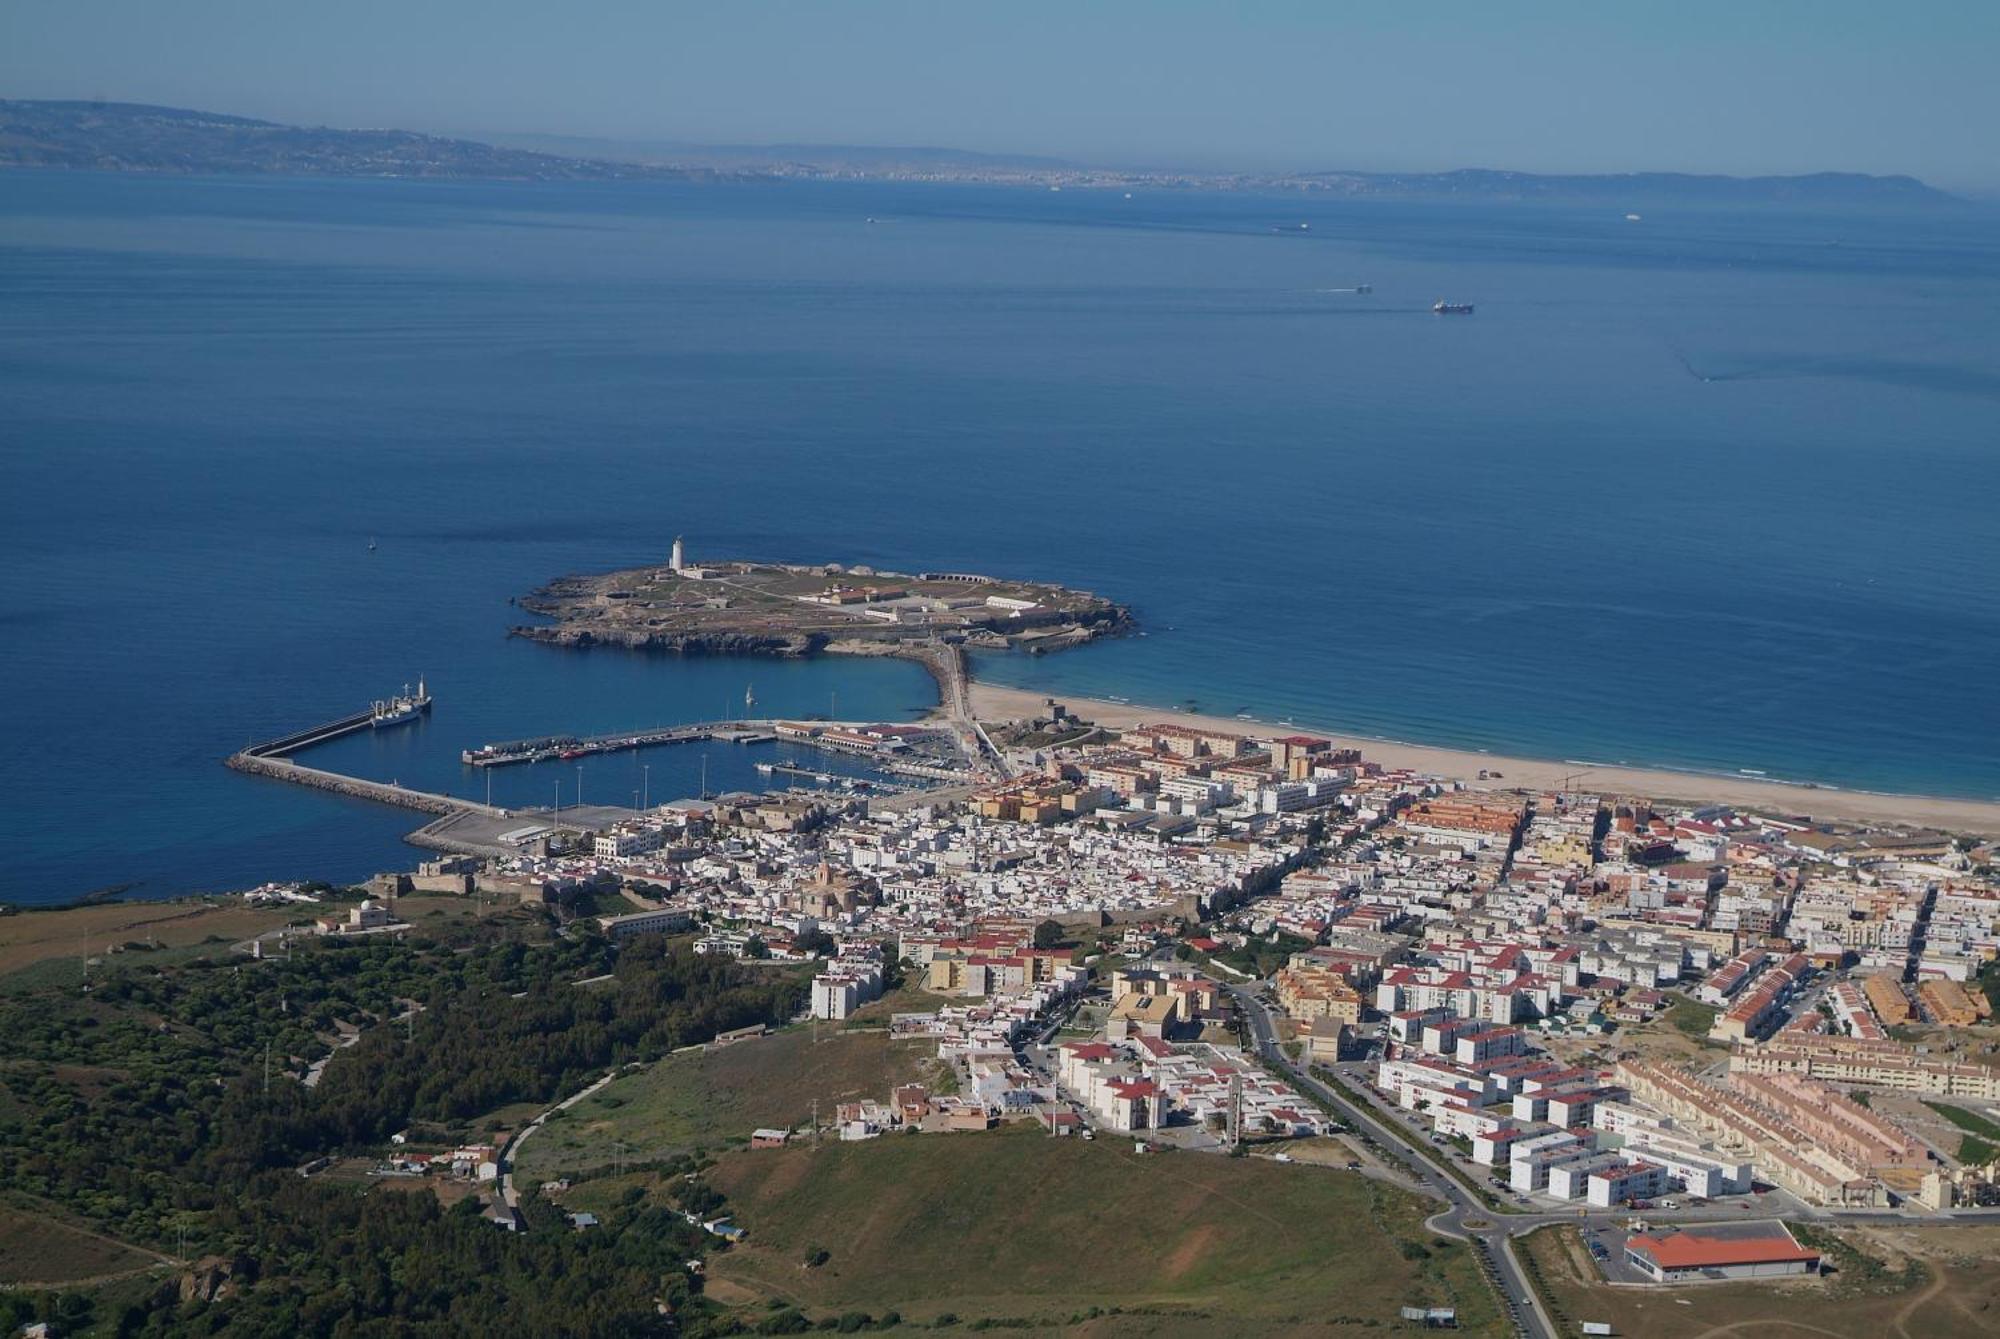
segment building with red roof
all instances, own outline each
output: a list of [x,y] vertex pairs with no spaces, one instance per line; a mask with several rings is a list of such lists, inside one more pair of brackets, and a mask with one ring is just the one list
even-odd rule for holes
[[1821,1253],[1801,1246],[1780,1224],[1761,1225],[1757,1234],[1704,1235],[1690,1232],[1632,1236],[1626,1243],[1627,1262],[1656,1282],[1666,1283],[1707,1279],[1737,1279],[1805,1274],[1817,1271]]

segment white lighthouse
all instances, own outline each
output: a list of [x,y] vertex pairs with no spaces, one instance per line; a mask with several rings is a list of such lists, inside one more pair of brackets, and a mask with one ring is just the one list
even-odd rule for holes
[[671,570],[677,574],[683,571],[685,564],[684,544],[682,536],[676,536],[672,545],[670,563]]

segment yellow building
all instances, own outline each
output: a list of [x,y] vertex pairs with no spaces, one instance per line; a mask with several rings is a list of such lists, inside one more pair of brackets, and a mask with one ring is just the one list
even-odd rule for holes
[[1925,980],[1918,988],[1918,997],[1925,1009],[1936,1022],[1947,1027],[1973,1026],[1990,1014],[1990,1007],[1984,997],[1967,991],[1960,983],[1946,979]]
[[1888,975],[1878,974],[1867,977],[1863,982],[1864,992],[1870,1005],[1885,1026],[1898,1026],[1909,1022],[1912,1012],[1908,998],[1897,981]]
[[1171,1025],[1181,1020],[1181,999],[1175,996],[1131,993],[1117,999],[1107,1019],[1106,1036],[1112,1040],[1123,1040],[1131,1036],[1162,1037]]
[[1359,1023],[1363,1005],[1359,992],[1343,975],[1327,969],[1309,966],[1292,966],[1281,970],[1276,976],[1276,992],[1279,1003],[1293,1019],[1303,1021],[1325,1019],[1353,1026]]

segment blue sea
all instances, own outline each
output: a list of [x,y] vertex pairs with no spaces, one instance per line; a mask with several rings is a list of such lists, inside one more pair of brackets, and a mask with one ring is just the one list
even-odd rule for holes
[[[427,723],[330,745],[307,759],[404,783],[484,795],[458,750],[494,739],[713,718],[755,691],[761,712],[907,719],[935,700],[930,679],[907,663],[780,663],[559,651],[508,638],[513,598],[557,574],[659,561],[679,533],[692,554],[979,570],[1058,580],[1132,603],[1147,634],[1044,658],[982,657],[991,679],[1509,753],[1776,775],[1847,787],[2000,797],[2000,215],[1623,210],[908,185],[467,184],[10,172],[0,176],[0,833],[0,897],[37,904],[122,885],[143,896],[407,867],[415,816],[229,773],[220,760],[247,740],[349,712],[424,674],[438,698]],[[695,792],[704,761],[685,746],[494,775],[496,801],[619,803]],[[751,749],[708,748],[709,788],[755,785]],[[1436,298],[1478,304],[1474,317],[1433,317]]]

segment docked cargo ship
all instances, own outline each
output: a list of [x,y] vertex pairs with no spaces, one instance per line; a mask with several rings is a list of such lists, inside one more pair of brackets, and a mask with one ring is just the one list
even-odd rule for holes
[[401,694],[390,699],[374,701],[371,707],[373,729],[381,729],[404,724],[415,720],[430,710],[432,699],[428,693],[424,680],[420,678],[413,694],[406,683]]

